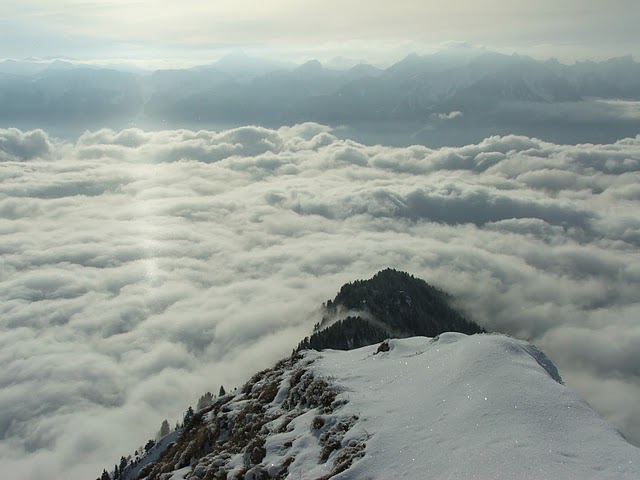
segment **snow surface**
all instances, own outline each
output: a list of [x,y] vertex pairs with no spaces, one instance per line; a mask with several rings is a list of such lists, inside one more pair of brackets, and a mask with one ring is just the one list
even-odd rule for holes
[[[307,352],[307,358],[315,360],[311,367],[315,374],[327,377],[341,392],[338,397],[349,401],[334,413],[341,416],[357,415],[359,419],[342,440],[342,445],[366,439],[365,455],[334,479],[387,479],[395,477],[417,479],[600,479],[640,479],[640,449],[629,444],[614,427],[606,422],[572,391],[560,383],[554,366],[544,355],[528,343],[499,335],[467,335],[448,333],[433,339],[422,337],[390,341],[391,351],[374,355],[376,348],[372,346],[350,351]],[[317,453],[304,447],[312,444],[308,424],[297,432],[293,448],[296,459],[289,468],[289,478],[317,478],[332,469],[318,464]],[[296,419],[301,426],[305,423],[302,416]]]
[[[177,440],[181,433],[181,430],[175,430],[170,433],[156,442],[154,446],[140,457],[137,463],[129,465],[120,476],[120,480],[130,480],[136,477],[137,474],[147,465],[157,461],[163,452],[167,449],[169,445]],[[110,472],[112,476],[114,472]],[[185,478],[183,477],[175,477],[178,478]]]
[[[305,351],[301,359],[293,359],[269,370],[249,387],[254,396],[244,393],[228,397],[223,418],[221,409],[207,413],[208,428],[214,428],[218,419],[229,425],[240,417],[276,378],[278,391],[256,410],[270,419],[259,431],[265,432],[264,449],[266,455],[255,466],[247,463],[246,452],[221,451],[190,459],[190,465],[156,477],[168,480],[211,478],[222,467],[230,479],[258,480],[268,477],[295,480],[329,478],[340,480],[355,479],[374,480],[395,478],[453,480],[465,479],[502,480],[525,479],[572,480],[605,479],[640,479],[640,450],[630,444],[576,394],[563,385],[556,367],[542,352],[529,343],[501,335],[471,335],[447,333],[433,339],[421,337],[389,341],[390,351],[377,353],[377,344],[350,351]],[[330,405],[321,406],[317,399],[332,390],[339,392]],[[303,379],[314,379],[324,386],[319,392]],[[217,442],[225,442],[229,432],[219,435]],[[175,464],[169,459],[165,473]]]

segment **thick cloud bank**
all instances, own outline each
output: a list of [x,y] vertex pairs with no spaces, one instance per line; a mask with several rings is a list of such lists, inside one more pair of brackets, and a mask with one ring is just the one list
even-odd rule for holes
[[250,126],[223,132],[104,130],[83,134],[75,144],[57,142],[42,131],[0,130],[0,362],[0,475],[4,478],[92,478],[153,435],[165,417],[174,422],[204,391],[239,385],[250,374],[290,352],[316,320],[317,307],[348,280],[366,278],[385,266],[406,270],[454,293],[471,316],[487,328],[533,340],[559,367],[564,379],[634,442],[640,444],[640,324],[640,254],[640,136],[605,145],[563,146],[519,136],[491,137],[478,144],[455,148],[365,146],[336,138],[326,126],[307,124],[274,130]]

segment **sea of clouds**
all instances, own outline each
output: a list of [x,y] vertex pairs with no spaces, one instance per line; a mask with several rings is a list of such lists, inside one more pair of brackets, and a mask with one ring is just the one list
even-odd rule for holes
[[367,146],[335,137],[329,127],[310,123],[273,130],[251,126],[220,132],[179,130],[147,132],[138,129],[86,132],[73,143],[55,140],[40,130],[0,129],[0,401],[0,477],[91,479],[155,435],[165,417],[173,424],[205,391],[240,386],[250,375],[288,354],[319,318],[319,306],[348,281],[369,277],[383,267],[405,270],[453,293],[468,314],[486,328],[534,341],[557,364],[566,383],[621,429],[630,441],[640,445],[640,200],[640,135],[608,145],[559,145],[521,136],[490,137],[480,143],[457,148]]

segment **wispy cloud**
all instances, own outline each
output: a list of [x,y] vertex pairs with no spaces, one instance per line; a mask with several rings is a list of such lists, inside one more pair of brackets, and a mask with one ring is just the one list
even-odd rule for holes
[[459,111],[450,111],[452,112],[444,113],[435,113],[431,115],[432,117],[433,118],[441,120],[450,120],[464,116],[463,115],[463,113]]

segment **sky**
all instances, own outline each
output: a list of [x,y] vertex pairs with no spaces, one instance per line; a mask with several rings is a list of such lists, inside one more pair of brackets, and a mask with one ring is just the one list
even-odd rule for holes
[[560,145],[522,136],[490,137],[474,145],[440,148],[367,146],[337,137],[329,127],[311,123],[273,130],[254,126],[219,132],[179,130],[147,132],[138,129],[89,131],[73,141],[57,141],[42,130],[0,129],[0,364],[0,477],[31,480],[49,477],[76,479],[92,478],[155,435],[165,417],[172,425],[204,392],[239,386],[252,375],[287,355],[320,319],[319,305],[335,296],[341,285],[389,267],[409,272],[453,294],[465,312],[486,329],[533,341],[558,367],[565,382],[636,444],[640,444],[639,302],[640,274],[640,136],[602,145]]
[[640,5],[634,0],[543,0],[536,2],[493,0],[486,1],[458,0],[447,2],[404,0],[393,2],[346,1],[274,0],[259,2],[243,0],[192,0],[181,2],[162,0],[125,1],[121,0],[26,0],[18,3],[1,0],[0,5],[0,58],[52,58],[67,57],[81,60],[126,61],[143,65],[184,65],[215,60],[230,50],[239,48],[265,56],[301,60],[316,58],[323,60],[341,56],[383,64],[396,62],[409,52],[428,53],[451,41],[464,42],[510,53],[515,52],[546,58],[553,56],[565,60],[610,57],[616,55],[640,55],[636,21],[640,14]]

